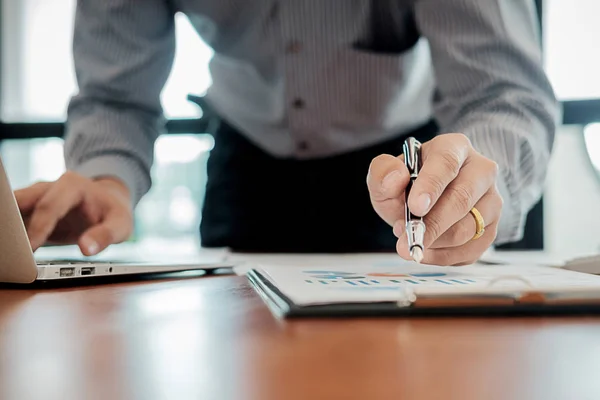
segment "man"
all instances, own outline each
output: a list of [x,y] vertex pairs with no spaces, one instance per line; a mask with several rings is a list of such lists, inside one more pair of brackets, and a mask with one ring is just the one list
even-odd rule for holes
[[[205,98],[221,119],[208,165],[208,182],[201,229],[203,246],[224,246],[243,251],[378,251],[395,249],[403,258],[410,258],[404,228],[404,190],[410,177],[399,156],[404,139],[410,135],[422,140],[424,164],[408,201],[413,213],[424,217],[427,228],[423,263],[457,265],[474,261],[491,245],[520,239],[526,214],[541,194],[558,115],[558,104],[542,68],[533,1],[518,0],[328,0],[240,1],[162,0],[79,0],[75,19],[74,56],[80,90],[69,106],[65,153],[68,172],[56,182],[39,183],[16,193],[34,250],[46,242],[77,243],[87,256],[128,238],[132,230],[134,207],[149,188],[154,141],[161,130],[160,92],[169,74],[174,52],[174,12],[184,12],[216,54],[210,64],[213,83]],[[477,239],[473,207],[482,215],[486,231]]]

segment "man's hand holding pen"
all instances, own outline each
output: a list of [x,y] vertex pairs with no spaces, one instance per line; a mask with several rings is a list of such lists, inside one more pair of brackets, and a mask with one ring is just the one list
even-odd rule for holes
[[[379,216],[390,225],[398,238],[397,249],[399,255],[408,260],[416,259],[424,264],[447,265],[461,265],[473,263],[488,249],[495,239],[503,203],[496,187],[497,167],[496,163],[480,154],[473,148],[467,137],[461,134],[443,134],[419,146],[417,172],[404,156],[380,155],[372,161],[367,179],[372,204]],[[415,242],[407,234],[421,218],[425,229],[422,243],[413,244],[413,248],[409,250],[409,242]],[[409,146],[405,143],[405,154],[411,154]],[[414,180],[411,186],[411,172]],[[409,225],[405,222],[409,215]]]

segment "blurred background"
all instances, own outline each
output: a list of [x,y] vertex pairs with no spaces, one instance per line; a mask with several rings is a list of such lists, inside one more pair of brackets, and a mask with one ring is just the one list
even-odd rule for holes
[[[531,213],[526,238],[512,247],[538,249],[562,252],[587,252],[600,250],[600,75],[600,51],[598,53],[600,1],[596,0],[537,0],[541,26],[546,69],[558,95],[564,103],[564,124],[559,131],[543,199]],[[14,187],[23,187],[40,180],[54,180],[64,172],[61,137],[67,102],[76,89],[71,54],[71,36],[76,0],[1,0],[0,83],[0,152]],[[188,99],[188,95],[201,96],[211,83],[208,66],[213,51],[201,41],[183,14],[176,18],[177,32],[177,51],[173,69],[162,95],[164,110],[169,119],[168,132],[156,142],[156,162],[153,169],[154,186],[138,207],[135,241],[166,240],[197,242],[201,208],[204,195],[206,161],[213,145],[212,137],[207,132],[201,108]]]

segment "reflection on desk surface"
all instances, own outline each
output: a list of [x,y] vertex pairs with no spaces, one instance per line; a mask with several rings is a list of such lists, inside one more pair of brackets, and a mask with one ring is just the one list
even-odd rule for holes
[[597,377],[600,366],[600,319],[591,317],[497,318],[404,318],[326,319],[283,321],[274,318],[244,278],[228,276],[95,286],[60,290],[0,290],[0,400],[61,400],[80,399],[143,400],[181,399],[250,400],[343,399],[547,400],[600,399],[600,381]]

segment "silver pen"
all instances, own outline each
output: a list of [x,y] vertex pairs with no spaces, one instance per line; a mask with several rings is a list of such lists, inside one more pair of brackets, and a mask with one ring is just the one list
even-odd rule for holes
[[421,166],[421,143],[413,137],[410,137],[405,140],[403,147],[404,158],[405,164],[410,174],[410,180],[405,191],[405,215],[406,231],[408,239],[408,247],[411,256],[416,262],[420,263],[423,259],[424,245],[424,237],[426,228],[422,217],[415,216],[410,211],[408,205],[408,198],[413,185],[419,174]]

